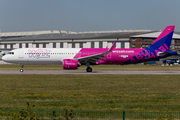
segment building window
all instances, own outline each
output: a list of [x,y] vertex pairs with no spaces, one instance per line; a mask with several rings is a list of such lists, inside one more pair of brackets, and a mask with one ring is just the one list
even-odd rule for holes
[[142,42],[144,42],[144,38],[142,38]]
[[81,41],[80,45],[80,48],[83,48],[83,43]]
[[60,42],[60,48],[63,48],[63,42]]
[[121,42],[121,48],[125,48],[125,42]]
[[7,49],[7,44],[4,44],[4,49]]
[[22,43],[19,43],[19,48],[22,48]]
[[73,41],[72,45],[72,48],[75,48],[75,43]]
[[134,44],[132,44],[132,47],[136,47],[136,45]]
[[103,42],[101,40],[99,43],[99,48],[103,48]]
[[180,45],[178,45],[178,48],[180,48]]
[[94,42],[91,42],[91,48],[94,48]]
[[39,43],[36,43],[36,48],[39,48]]
[[143,45],[142,43],[142,47],[145,47],[144,43]]
[[46,48],[46,43],[43,43],[43,48]]
[[133,37],[132,41],[136,41],[135,37],[134,39]]
[[29,48],[29,44],[27,42],[26,44],[26,48]]
[[13,44],[10,44],[10,49],[13,49]]
[[56,42],[53,42],[53,48],[56,48]]

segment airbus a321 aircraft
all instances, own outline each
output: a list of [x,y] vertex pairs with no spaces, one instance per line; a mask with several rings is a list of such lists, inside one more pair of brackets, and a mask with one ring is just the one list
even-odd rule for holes
[[158,60],[158,59],[166,57],[177,54],[177,51],[175,51],[169,50],[175,26],[167,26],[164,30],[152,44],[152,45],[144,49],[141,48],[137,49],[136,48],[132,49],[118,49],[114,48],[116,43],[115,41],[111,48],[58,48],[26,48],[16,49],[9,52],[9,53],[2,57],[3,61],[11,63],[20,64],[21,66],[20,72],[23,72],[23,65],[28,64],[63,64],[63,68],[66,69],[77,69],[82,65],[86,65],[87,67],[86,71],[88,72],[92,72],[92,67],[91,69],[90,65],[109,64],[119,64],[117,65],[131,64],[140,63],[150,61]]

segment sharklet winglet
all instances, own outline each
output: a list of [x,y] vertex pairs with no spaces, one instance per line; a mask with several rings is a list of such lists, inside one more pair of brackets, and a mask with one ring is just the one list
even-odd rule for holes
[[114,48],[116,44],[116,43],[115,41],[111,48],[110,47],[108,51],[111,52]]

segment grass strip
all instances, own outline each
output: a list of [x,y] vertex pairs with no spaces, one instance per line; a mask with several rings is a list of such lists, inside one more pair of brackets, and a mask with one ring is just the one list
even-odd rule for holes
[[180,86],[179,88],[180,80],[180,75],[0,75],[0,109],[22,109],[26,108],[26,104],[28,101],[31,105],[35,105],[34,109],[41,110],[59,110],[68,109],[84,111],[137,111],[160,112],[165,112],[170,111],[175,112],[179,112],[180,104]]

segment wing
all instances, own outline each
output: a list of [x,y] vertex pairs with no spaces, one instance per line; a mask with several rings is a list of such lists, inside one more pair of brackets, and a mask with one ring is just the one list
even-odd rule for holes
[[107,54],[111,53],[116,44],[116,43],[115,41],[111,48],[109,48],[106,52],[97,54],[84,57],[74,58],[74,60],[78,60],[80,63],[84,62],[84,63],[88,62],[96,64],[96,62],[100,62],[99,58],[100,59],[106,59],[103,57]]

